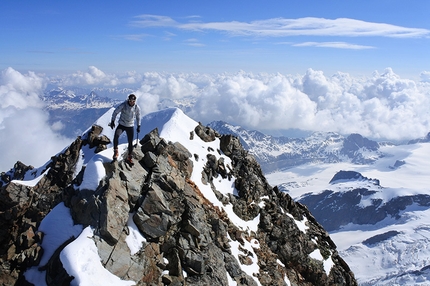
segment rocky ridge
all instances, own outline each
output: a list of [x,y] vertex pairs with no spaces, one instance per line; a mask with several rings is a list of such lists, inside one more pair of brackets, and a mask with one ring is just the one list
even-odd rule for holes
[[[94,126],[88,132],[73,142],[65,151],[53,157],[40,173],[45,175],[33,186],[25,185],[15,181],[22,178],[24,173],[35,171],[21,163],[9,172],[2,174],[0,209],[1,239],[0,285],[31,285],[24,277],[25,270],[35,266],[45,274],[46,285],[69,285],[74,278],[64,268],[60,257],[63,248],[77,238],[72,237],[60,246],[45,265],[39,265],[44,252],[41,244],[45,234],[38,230],[40,223],[53,208],[61,203],[69,208],[75,224],[80,224],[84,228],[89,227],[94,231],[93,239],[105,268],[122,279],[134,281],[136,285],[240,285],[337,285],[357,285],[354,276],[345,262],[337,253],[335,245],[329,236],[304,205],[293,201],[289,195],[268,184],[255,158],[244,150],[238,138],[231,135],[220,135],[212,129],[196,123],[195,129],[189,130],[189,141],[219,142],[219,149],[211,148],[202,143],[206,154],[205,158],[189,151],[184,144],[164,140],[156,129],[145,135],[134,152],[136,164],[131,168],[121,160],[113,164],[103,163],[106,173],[95,190],[81,189],[85,175],[85,166],[78,170],[83,147],[90,148],[96,154],[105,150],[110,143],[108,138],[102,134],[103,126]],[[127,222],[130,217],[146,240],[137,253],[131,254],[126,238],[130,231]],[[257,220],[258,228],[251,230],[238,225],[228,214],[227,207],[231,207],[236,217],[245,222]],[[235,193],[225,193],[219,186],[220,181],[227,181],[234,185]],[[220,204],[216,206],[202,190],[202,184],[210,188]],[[191,178],[200,162],[204,162],[204,168],[199,172],[201,183]],[[248,266],[257,266],[256,270],[250,272]]]

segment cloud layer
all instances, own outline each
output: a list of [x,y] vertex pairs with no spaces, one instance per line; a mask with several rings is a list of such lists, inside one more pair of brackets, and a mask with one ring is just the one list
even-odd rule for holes
[[[206,124],[212,121],[221,120],[251,129],[264,130],[279,130],[298,129],[310,131],[331,131],[343,134],[358,133],[370,138],[394,140],[405,140],[423,137],[430,131],[430,73],[425,71],[421,73],[421,82],[402,78],[389,68],[381,73],[375,72],[367,78],[356,78],[340,72],[328,77],[321,71],[309,69],[302,75],[266,74],[254,74],[241,71],[233,74],[176,74],[152,72],[141,74],[131,72],[121,75],[107,74],[95,67],[91,67],[86,71],[55,78],[55,83],[61,86],[76,85],[88,88],[97,87],[128,87],[135,91],[143,114],[155,111],[167,101],[172,105],[179,104],[190,107],[185,110],[189,116],[196,120]],[[18,159],[27,164],[41,165],[52,155],[61,150],[71,140],[61,137],[58,132],[60,122],[51,127],[48,123],[47,113],[43,111],[43,103],[39,98],[48,82],[53,83],[53,79],[32,73],[22,74],[9,67],[1,73],[0,84],[0,148],[8,152],[3,152],[0,170],[8,170]]]
[[34,73],[22,74],[11,68],[2,71],[0,75],[0,148],[1,152],[0,171],[6,171],[13,167],[15,161],[21,161],[25,164],[30,164],[37,167],[42,165],[71,142],[54,131],[48,123],[48,116],[47,112],[43,111],[44,104],[39,96],[43,91],[46,85],[46,80]]
[[145,106],[148,112],[156,110],[158,102],[164,99],[184,100],[188,98],[194,98],[193,108],[187,114],[193,118],[205,123],[217,120],[222,120],[256,130],[297,129],[316,131],[334,131],[342,134],[359,133],[370,138],[394,140],[405,140],[425,136],[430,130],[430,113],[428,109],[430,102],[430,85],[427,71],[421,74],[422,81],[417,82],[399,77],[392,69],[388,68],[382,73],[374,72],[373,76],[366,78],[354,78],[348,74],[339,72],[331,76],[326,76],[323,72],[310,69],[303,75],[263,74],[254,74],[243,72],[213,75],[201,74],[173,74],[147,73],[143,75],[142,83],[136,94],[145,96]]

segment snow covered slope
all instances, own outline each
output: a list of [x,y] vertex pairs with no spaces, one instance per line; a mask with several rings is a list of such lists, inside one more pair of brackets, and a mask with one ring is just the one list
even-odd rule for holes
[[[207,138],[201,135],[215,134],[188,117],[179,109],[173,108],[149,114],[141,119],[141,136],[157,128],[159,133],[151,138],[149,134],[140,142],[142,146],[133,152],[137,162],[132,168],[121,160],[109,165],[113,152],[111,144],[98,153],[88,144],[76,149],[79,155],[75,166],[74,183],[67,186],[67,192],[71,197],[56,205],[41,222],[37,230],[44,233],[41,245],[43,251],[39,265],[32,267],[25,272],[25,279],[36,285],[48,285],[46,279],[61,272],[61,282],[70,279],[72,285],[135,285],[137,280],[144,284],[142,275],[133,281],[134,274],[128,264],[117,266],[115,270],[123,274],[117,275],[107,269],[111,260],[120,263],[132,256],[142,268],[147,266],[145,246],[153,250],[160,249],[157,255],[150,255],[156,268],[152,274],[158,286],[162,275],[162,283],[173,284],[170,279],[181,279],[192,285],[206,285],[203,281],[217,281],[222,285],[305,285],[309,283],[326,284],[337,280],[342,285],[357,285],[353,275],[338,253],[326,231],[318,224],[304,207],[292,201],[289,196],[268,185],[257,162],[231,136]],[[44,178],[47,166],[56,167],[48,162],[45,166],[32,170],[31,175],[12,182],[13,186],[39,186],[38,182]],[[114,217],[109,222],[116,223],[116,217],[127,217],[122,224],[104,228],[100,221],[107,215],[96,211],[110,206]],[[97,120],[96,125],[103,127],[100,137],[112,138],[113,130],[108,127],[113,109]],[[116,249],[121,249],[120,235],[126,235],[125,241],[128,246],[121,251],[121,259],[115,257]],[[126,135],[120,137],[120,154],[126,154]],[[51,271],[52,262],[57,260],[62,264],[58,271]],[[94,200],[95,212],[87,212],[90,200]],[[96,216],[96,227],[91,223],[78,223],[79,219],[90,221]],[[135,190],[135,202],[126,197]],[[158,233],[160,225],[167,227],[162,235]],[[136,187],[136,182],[140,182],[149,189]],[[157,218],[155,226],[149,224],[153,216]],[[207,220],[197,220],[206,217],[206,211],[211,214]],[[220,258],[216,266],[208,263]],[[82,135],[89,137],[91,127]],[[141,213],[144,207],[148,208],[149,214]],[[120,190],[126,190],[126,195],[122,198]],[[176,245],[171,243],[178,243],[178,253],[174,252]],[[154,200],[148,203],[147,199],[152,196]],[[112,232],[120,234],[114,239]],[[201,208],[204,212],[192,212]],[[146,143],[157,142],[149,147]],[[157,208],[163,208],[163,212],[159,213]],[[84,213],[82,218],[76,210]],[[187,166],[180,170],[181,163]],[[182,150],[178,154],[171,150]],[[181,173],[184,168],[189,174]],[[171,203],[173,208],[165,209]]]
[[[78,237],[61,252],[61,261],[69,274],[75,276],[72,285],[135,285],[134,281],[127,281],[121,280],[106,270],[100,261],[96,246],[92,240],[93,230],[89,227],[84,229],[79,225],[74,225],[70,212],[64,204],[60,204],[52,210],[43,221],[39,229],[45,233],[45,237],[43,247],[45,251],[41,261],[42,265],[46,263],[54,251],[72,235]],[[189,136],[189,131],[194,129],[199,123],[186,116],[178,109],[168,109],[144,116],[141,122],[141,134],[147,134],[157,127],[161,137],[168,141],[180,142],[192,153],[198,155],[202,160],[196,161],[191,179],[198,184],[199,189],[212,204],[225,212],[232,221],[243,231],[256,233],[259,216],[251,221],[243,221],[233,211],[232,205],[225,205],[218,200],[208,184],[203,184],[201,178],[201,171],[206,163],[206,153],[209,148],[213,150],[219,149],[219,138],[212,142],[206,143],[197,139],[190,141]],[[110,162],[113,154],[113,146],[95,155],[93,149],[84,148],[78,168],[86,166],[82,184],[77,188],[83,190],[95,190],[101,181],[106,175],[105,164]],[[131,251],[135,253],[141,250],[142,242],[147,240],[139,233],[131,218],[128,223],[130,231],[127,242]],[[44,271],[39,271],[39,267],[33,267],[25,273],[26,280],[37,285],[46,285]],[[113,130],[108,126],[113,110],[111,109],[94,123],[104,127],[102,135],[113,138]],[[232,251],[237,258],[244,249],[255,256],[254,250],[258,245],[258,241],[252,241],[242,245],[238,244],[232,247]],[[218,180],[214,182],[225,195],[237,192],[230,180]],[[259,271],[256,261],[252,265],[244,266],[243,270],[251,276]],[[128,151],[125,133],[120,138],[120,154]],[[226,164],[231,165],[231,160],[226,156],[222,155]],[[28,181],[14,181],[14,183],[28,184]],[[230,277],[230,285],[237,285]],[[37,178],[31,181],[33,185],[38,182]],[[286,276],[284,281],[289,282]]]
[[[340,252],[354,272],[360,285],[430,285],[430,202],[430,143],[418,143],[417,144],[379,147],[384,157],[378,159],[374,164],[360,165],[348,163],[324,164],[306,164],[283,171],[275,172],[265,175],[271,184],[278,185],[296,199],[307,205],[316,218],[330,233]],[[338,180],[332,180],[336,174],[348,174],[340,171],[350,171],[360,175]]]
[[266,172],[266,177],[272,185],[276,185],[295,199],[305,204],[317,219],[330,233],[361,285],[430,285],[428,240],[430,236],[429,228],[430,214],[430,152],[429,135],[422,139],[410,140],[412,144],[396,145],[389,143],[378,143],[364,138],[357,134],[346,137],[333,133],[317,133],[305,138],[274,137],[257,131],[250,131],[219,121],[211,123],[212,127],[221,133],[233,133],[240,137],[243,144],[260,161]]

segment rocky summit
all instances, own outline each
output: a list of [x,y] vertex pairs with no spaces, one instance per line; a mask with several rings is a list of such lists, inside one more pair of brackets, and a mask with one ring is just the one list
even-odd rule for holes
[[[110,277],[112,285],[357,285],[354,275],[336,250],[336,246],[325,231],[303,204],[293,201],[289,195],[269,185],[254,157],[244,150],[238,138],[231,135],[222,135],[188,118],[178,109],[169,109],[145,116],[142,120],[142,127],[151,129],[139,142],[133,152],[135,164],[131,167],[122,160],[111,163],[112,146],[107,126],[112,110],[43,167],[35,168],[19,163],[1,176],[0,221],[0,285],[106,285],[103,279]],[[86,279],[82,273],[99,264],[107,274],[97,277],[91,272]],[[84,264],[88,253],[96,255],[98,261]],[[70,218],[58,221],[61,212]],[[154,119],[159,120],[160,124],[151,126]],[[51,223],[57,218],[57,228]]]

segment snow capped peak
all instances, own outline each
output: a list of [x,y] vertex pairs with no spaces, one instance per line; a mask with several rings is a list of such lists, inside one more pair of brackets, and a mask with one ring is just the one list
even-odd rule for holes
[[[346,281],[347,285],[356,285],[353,275],[338,256],[335,246],[326,233],[303,206],[294,202],[288,195],[269,185],[254,157],[244,150],[237,138],[231,135],[221,135],[188,117],[179,108],[171,108],[145,115],[140,122],[142,130],[132,154],[136,164],[131,166],[122,159],[128,155],[125,135],[120,140],[118,161],[111,162],[113,151],[111,141],[114,130],[108,126],[113,111],[112,107],[65,150],[52,158],[32,187],[17,179],[10,184],[17,187],[7,189],[31,188],[40,191],[45,208],[45,216],[40,214],[41,228],[30,227],[32,232],[42,232],[47,239],[41,245],[46,252],[33,252],[37,257],[28,258],[45,263],[26,269],[25,278],[34,285],[45,285],[45,279],[68,279],[80,285],[93,285],[101,280],[104,285],[132,285],[146,277],[151,277],[153,283],[199,285],[201,279],[206,284],[234,285],[241,283],[252,285],[297,284],[297,276],[312,283],[329,284],[340,279]],[[57,204],[55,197],[62,199],[64,203]],[[272,242],[282,242],[274,248]],[[48,185],[50,193],[42,189]],[[42,197],[47,192],[50,198]]]
[[188,132],[193,129],[199,124],[189,117],[185,115],[181,109],[177,108],[168,108],[163,110],[147,114],[142,118],[141,123],[141,130],[142,134],[149,133],[152,129],[157,128],[159,131],[161,136],[167,140],[175,140],[172,136]]

